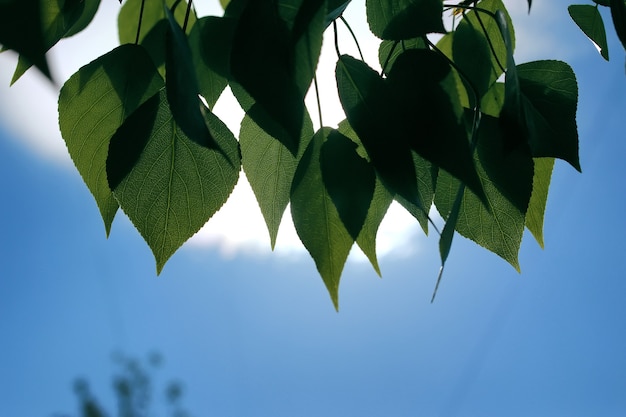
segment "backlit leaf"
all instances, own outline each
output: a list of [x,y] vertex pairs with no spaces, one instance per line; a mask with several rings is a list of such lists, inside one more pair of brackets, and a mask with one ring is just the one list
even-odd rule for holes
[[[461,234],[500,256],[519,271],[518,255],[525,224],[525,216],[531,196],[534,171],[532,158],[528,149],[522,145],[514,149],[506,149],[500,131],[498,120],[484,115],[480,124],[476,153],[476,161],[478,170],[488,203],[486,208],[469,188],[464,192],[455,229]],[[435,198],[435,203],[443,218],[450,216],[459,188],[460,183],[446,172],[439,172]]]
[[442,19],[443,9],[443,4],[441,0],[366,0],[367,19],[371,30],[378,38],[389,40],[398,40],[416,38],[431,33],[445,33]]
[[592,42],[598,50],[601,55],[605,60],[609,61],[608,47],[604,23],[599,11],[596,6],[588,5],[570,5],[568,8],[568,12],[573,20],[583,32]]
[[239,139],[241,148],[243,169],[254,193],[266,223],[269,232],[272,250],[275,245],[281,219],[290,199],[291,187],[298,163],[308,143],[314,134],[312,124],[308,116],[306,117],[301,140],[302,146],[298,155],[294,156],[288,149],[254,122],[249,116],[245,116],[241,124]]
[[106,175],[106,161],[110,139],[121,124],[134,110],[163,87],[163,82],[146,51],[140,46],[128,44],[119,47],[84,66],[65,83],[61,90],[59,100],[59,124],[62,136],[66,143],[70,155],[83,179],[96,200],[108,235],[118,205],[110,190]]
[[238,145],[235,138],[221,121],[206,109],[205,115],[207,124],[220,149],[205,147],[188,137],[176,123],[170,111],[165,92],[162,90],[133,113],[117,131],[111,140],[107,162],[107,173],[109,184],[122,208],[149,245],[156,259],[157,273],[161,271],[166,261],[183,243],[199,230],[220,207],[226,202],[238,179],[240,164]]
[[544,218],[550,182],[554,164],[554,158],[534,158],[534,169],[533,188],[531,197],[526,215],[526,226],[535,238],[538,243],[542,248],[544,247],[543,228]]
[[292,186],[291,199],[291,213],[297,233],[304,245],[311,255],[331,297],[333,304],[337,310],[339,305],[338,296],[340,278],[344,265],[354,241],[340,218],[336,208],[324,185],[320,163],[320,153],[322,145],[331,131],[329,128],[323,128],[316,133],[299,163]]

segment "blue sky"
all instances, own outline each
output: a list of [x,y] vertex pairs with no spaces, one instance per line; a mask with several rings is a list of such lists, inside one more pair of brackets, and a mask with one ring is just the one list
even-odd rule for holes
[[155,349],[166,359],[158,381],[175,377],[185,382],[185,406],[195,416],[623,416],[626,411],[626,280],[623,235],[626,230],[624,113],[626,109],[626,80],[623,51],[611,31],[612,62],[606,64],[567,19],[566,2],[561,2],[558,36],[576,46],[574,51],[564,48],[545,55],[567,59],[578,75],[580,91],[579,121],[582,175],[564,163],[557,163],[549,199],[543,251],[527,234],[520,255],[522,275],[494,255],[457,236],[436,301],[429,304],[439,265],[436,238],[415,237],[410,243],[418,248],[408,256],[387,256],[382,259],[383,280],[365,263],[349,261],[342,280],[340,313],[336,313],[311,260],[298,254],[288,257],[239,250],[226,257],[217,247],[189,246],[176,253],[157,278],[151,252],[126,218],[119,216],[107,241],[95,204],[78,174],[70,167],[32,151],[20,135],[0,125],[0,188],[4,195],[0,209],[0,346],[0,416],[31,417],[77,412],[71,383],[78,376],[86,377],[97,397],[111,410],[112,351],[142,358]]

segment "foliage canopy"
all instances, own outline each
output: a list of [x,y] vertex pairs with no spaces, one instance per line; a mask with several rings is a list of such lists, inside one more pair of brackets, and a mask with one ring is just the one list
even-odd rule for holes
[[[543,247],[543,219],[554,160],[561,159],[580,171],[576,117],[578,89],[574,72],[565,62],[547,60],[517,64],[514,59],[515,36],[513,23],[502,0],[367,0],[365,4],[370,31],[379,38],[380,73],[362,59],[341,53],[336,28],[351,0],[223,0],[224,16],[197,16],[191,0],[125,0],[118,18],[120,46],[82,67],[62,86],[58,106],[60,129],[72,159],[96,201],[108,235],[118,207],[124,211],[152,249],[159,273],[172,254],[213,216],[227,200],[243,169],[255,194],[274,248],[281,219],[288,205],[300,239],[312,257],[337,309],[340,277],[351,247],[357,243],[380,275],[375,247],[377,230],[392,200],[398,201],[415,217],[426,234],[431,228],[440,235],[441,275],[456,231],[503,258],[519,271],[518,254],[525,227]],[[50,77],[45,54],[54,44],[87,28],[98,8],[100,0],[0,0],[0,45],[20,53],[13,83],[32,65]],[[324,32],[335,31],[337,93],[347,118],[335,128],[323,126],[318,97],[319,129],[315,131],[304,99],[310,89],[317,94],[316,71]],[[591,4],[569,6],[570,17],[595,44],[603,58],[609,59],[605,28],[598,8],[609,7],[618,38],[626,46],[626,3],[622,0],[596,0]],[[245,112],[237,138],[211,110],[228,85]],[[429,217],[433,204],[446,223],[439,231]]]

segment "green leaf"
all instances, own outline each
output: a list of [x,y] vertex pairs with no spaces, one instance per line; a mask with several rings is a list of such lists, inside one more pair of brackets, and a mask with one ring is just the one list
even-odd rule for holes
[[413,151],[412,156],[416,173],[416,177],[418,182],[418,191],[420,198],[420,204],[418,205],[411,202],[398,195],[394,197],[420,224],[425,234],[428,234],[429,224],[429,210],[432,204],[438,172],[437,166],[429,162]]
[[322,172],[320,164],[320,154],[322,145],[332,130],[324,127],[315,134],[297,168],[291,192],[291,213],[297,233],[304,245],[311,255],[330,295],[334,306],[338,310],[338,293],[341,274],[354,240],[344,225],[322,180]]
[[352,237],[356,240],[364,225],[374,193],[376,175],[373,166],[357,153],[357,144],[352,141],[337,130],[331,130],[321,148],[320,161],[322,176],[327,191],[333,202],[344,225]]
[[398,56],[406,49],[423,49],[427,47],[426,43],[423,38],[418,38],[401,41],[395,41],[383,40],[380,44],[378,54],[380,66],[381,66],[386,74],[392,66]]
[[209,16],[204,18],[199,21],[198,30],[194,27],[190,35],[190,43],[192,44],[192,49],[194,44],[191,40],[195,38],[195,34],[199,33],[197,36],[199,40],[198,50],[207,68],[213,72],[226,79],[231,79],[230,68],[231,50],[237,22],[234,18]]
[[272,249],[274,249],[281,219],[290,199],[291,187],[298,163],[314,133],[310,118],[306,116],[301,140],[302,146],[297,157],[290,153],[285,146],[267,133],[254,122],[247,114],[241,124],[239,139],[241,149],[243,169],[255,195],[269,231]]
[[[376,238],[379,227],[389,207],[393,201],[393,194],[386,188],[378,177],[376,177],[373,197],[369,207],[365,221],[356,241],[358,245],[370,262],[378,275],[382,276],[378,262],[376,250]],[[362,157],[368,160],[368,156],[361,141],[346,119],[338,124],[338,131],[350,139],[357,145],[356,152]]]
[[73,36],[78,33],[85,29],[92,21],[96,14],[100,4],[100,0],[84,0],[85,5],[83,10],[80,16],[68,30],[64,36],[65,38]]
[[[325,17],[325,2],[321,0],[304,0],[298,9],[284,7],[271,0],[256,0],[247,2],[239,18],[233,41],[230,66],[232,76],[247,92],[262,110],[259,114],[266,114],[285,130],[289,136],[282,142],[293,154],[297,154],[305,110],[304,98],[313,78],[320,51]],[[264,126],[264,122],[255,115],[250,115],[259,126]],[[290,20],[286,21],[279,12],[290,11]]]
[[[148,52],[161,75],[165,77],[166,35],[169,25],[165,12],[164,3],[169,7],[173,6],[178,0],[153,0],[145,2],[141,24],[141,30],[138,38],[139,42]],[[122,7],[118,16],[118,33],[121,44],[130,43],[135,43],[137,39],[137,30],[142,0],[127,0]],[[174,12],[175,20],[181,27],[184,23],[187,5],[187,1],[181,1],[177,6]],[[187,27],[187,33],[194,28],[196,20],[195,12],[191,11]]]
[[[525,224],[525,217],[532,191],[532,183],[534,171],[532,158],[528,149],[522,145],[512,149],[507,149],[502,138],[498,119],[483,115],[478,132],[477,147],[475,157],[478,170],[488,203],[486,208],[471,190],[465,189],[455,227],[459,233],[495,253],[507,261],[519,271],[518,255]],[[442,216],[449,219],[452,215],[460,184],[456,179],[444,172],[439,173],[435,197],[435,204]]]
[[507,52],[515,49],[515,36],[511,19],[506,10],[505,6],[501,0],[481,0],[480,8],[494,14],[498,11],[503,15],[509,40],[508,49],[497,20],[484,13],[472,10],[466,13],[453,35],[452,55],[455,62],[469,77],[479,96],[483,95],[501,76],[507,63]]
[[109,184],[122,208],[149,245],[156,259],[157,273],[161,271],[166,261],[182,244],[200,229],[227,200],[238,179],[240,163],[237,141],[225,125],[206,108],[205,116],[207,124],[220,149],[209,148],[188,137],[176,123],[170,111],[165,92],[162,90],[133,113],[117,131],[111,140],[106,166]]
[[534,157],[551,157],[563,159],[579,171],[581,171],[578,153],[578,135],[576,117],[578,90],[575,75],[570,66],[560,61],[537,61],[519,65],[517,69],[522,97],[523,109],[529,134],[529,141]]
[[445,33],[442,17],[443,13],[443,4],[441,0],[366,0],[367,19],[371,30],[378,38],[389,40],[399,40],[416,38],[431,33]]
[[350,124],[360,139],[370,159],[382,181],[395,194],[400,194],[406,199],[420,205],[415,171],[411,154],[409,139],[403,134],[399,134],[396,129],[393,101],[385,83],[378,74],[363,62],[347,55],[342,55],[337,63],[336,74],[339,97]]
[[398,57],[387,78],[387,83],[392,93],[394,120],[394,134],[406,136],[412,149],[422,157],[457,177],[479,196],[483,196],[481,186],[472,159],[467,135],[463,122],[463,112],[453,74],[447,61],[435,52],[429,50],[414,49],[406,51]]
[[167,7],[164,8],[169,24],[166,37],[166,85],[167,97],[172,114],[177,124],[184,132],[186,136],[206,147],[216,147],[216,143],[205,122],[205,118],[203,114],[204,106],[198,97],[199,91],[197,84],[195,69],[186,36]]
[[17,52],[35,65],[46,77],[51,78],[49,67],[45,56],[47,48],[42,27],[42,14],[40,0],[10,0],[0,3],[0,43],[4,48],[11,49]]
[[626,1],[622,0],[610,0],[610,5],[612,18],[614,26],[616,33],[622,44],[625,50],[626,48]]
[[128,44],[117,48],[81,68],[78,72],[71,76],[61,89],[59,99],[59,126],[72,160],[95,199],[103,219],[108,236],[118,205],[110,190],[106,175],[106,161],[110,139],[122,122],[144,102],[158,92],[163,86],[163,82],[146,51],[140,46]]
[[610,7],[610,0],[593,0],[594,2],[595,3],[599,5]]
[[[200,93],[205,99],[211,110],[228,84],[227,78],[221,75],[213,69],[209,62],[211,56],[216,55],[216,43],[212,42],[209,38],[205,37],[205,33],[209,32],[212,28],[219,27],[219,24],[227,19],[212,17],[206,17],[198,20],[191,31],[188,40],[192,53],[196,76]],[[224,32],[220,31],[218,36],[224,36]],[[227,52],[230,53],[230,46]],[[229,57],[226,61],[228,63]]]
[[554,162],[554,158],[534,158],[534,167],[533,189],[525,219],[526,226],[535,238],[542,249],[544,246],[543,229],[544,217],[548,194]]
[[[73,26],[81,17],[85,8],[84,2],[80,0],[51,0],[49,1],[41,1],[41,21],[43,33],[43,40],[46,52],[68,33]],[[25,56],[21,55],[12,79],[11,84],[15,83],[32,65],[32,64]],[[20,34],[23,29],[20,28]]]
[[325,20],[325,27],[327,27],[336,19],[341,16],[351,1],[352,0],[328,0],[328,11]]
[[603,58],[608,61],[609,59],[608,47],[605,28],[602,17],[596,6],[588,5],[570,5],[568,8],[568,12],[573,20],[577,25],[596,47]]

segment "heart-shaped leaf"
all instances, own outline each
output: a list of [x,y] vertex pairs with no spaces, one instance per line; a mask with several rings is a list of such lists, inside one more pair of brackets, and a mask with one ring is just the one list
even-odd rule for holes
[[118,206],[107,181],[106,170],[106,161],[110,140],[117,129],[130,114],[144,102],[158,92],[163,86],[163,81],[146,51],[140,46],[129,44],[119,47],[84,66],[65,83],[60,92],[58,109],[61,134],[66,143],[69,153],[83,179],[96,200],[108,234]]
[[237,141],[224,124],[206,108],[205,114],[206,122],[219,148],[209,148],[188,137],[172,116],[166,95],[162,90],[133,113],[117,131],[111,140],[107,162],[107,175],[110,186],[121,207],[147,242],[156,258],[157,274],[161,271],[166,261],[183,243],[199,230],[226,201],[238,180],[240,161]]

